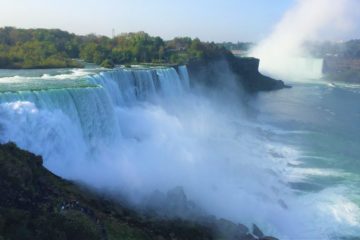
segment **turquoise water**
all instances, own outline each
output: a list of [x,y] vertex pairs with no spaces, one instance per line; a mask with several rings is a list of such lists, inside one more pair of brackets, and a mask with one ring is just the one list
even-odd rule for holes
[[[0,70],[0,142],[14,141],[21,147],[43,156],[45,166],[56,174],[69,179],[78,180],[103,191],[119,192],[135,203],[140,204],[142,199],[154,190],[167,191],[177,186],[183,186],[187,196],[211,214],[249,225],[256,222],[267,234],[286,239],[341,239],[345,237],[354,238],[360,235],[360,88],[356,86],[334,85],[323,83],[294,83],[293,88],[259,94],[251,98],[250,103],[244,103],[231,78],[224,80],[231,89],[223,89],[218,93],[196,86],[196,81],[189,79],[186,67],[182,66],[177,70],[170,68],[157,68],[117,69],[109,72],[99,69],[11,70]],[[191,80],[194,87],[190,87]]]
[[[345,172],[357,179],[360,173],[360,86],[335,86],[323,84],[295,84],[293,88],[259,95],[257,100],[259,107],[259,119],[264,122],[288,131],[290,136],[282,135],[274,137],[293,145],[300,147],[304,155],[305,160],[300,166],[306,166],[317,167],[320,169],[329,169],[340,170]],[[360,184],[356,181],[351,184]]]
[[[283,142],[290,146],[298,151],[297,161],[292,167],[299,176],[295,176],[293,180],[289,181],[290,186],[300,195],[308,196],[312,194],[323,195],[329,204],[325,211],[333,212],[330,216],[340,225],[346,221],[355,227],[359,227],[360,219],[359,213],[360,201],[360,86],[340,84],[327,84],[324,79],[309,83],[293,83],[293,88],[269,93],[259,94],[253,103],[258,112],[256,114],[257,118],[261,123],[281,129],[279,133],[273,132],[268,136],[271,140]],[[348,229],[345,234],[353,237],[358,236],[358,232],[353,233]],[[312,204],[317,204],[315,197]],[[337,225],[331,226],[336,230]]]
[[33,70],[0,70],[0,92],[8,92],[29,91],[46,90],[68,88],[75,88],[94,87],[98,87],[94,84],[90,84],[86,77],[90,74],[94,74],[102,70],[99,69],[35,69]]

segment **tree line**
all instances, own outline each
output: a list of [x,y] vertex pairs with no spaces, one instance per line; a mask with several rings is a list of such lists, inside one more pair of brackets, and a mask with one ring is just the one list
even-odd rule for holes
[[112,38],[92,34],[81,36],[57,29],[19,29],[11,27],[0,28],[0,68],[53,68],[80,67],[83,65],[78,60],[80,59],[86,62],[93,63],[106,67],[112,67],[117,64],[132,64],[145,63],[164,64],[168,63],[173,64],[182,64],[190,61],[193,59],[211,59],[226,55],[231,53],[223,47],[211,42],[201,42],[198,38],[193,39],[186,37],[176,38],[166,41],[159,37],[154,37],[144,32],[130,33],[122,34]]

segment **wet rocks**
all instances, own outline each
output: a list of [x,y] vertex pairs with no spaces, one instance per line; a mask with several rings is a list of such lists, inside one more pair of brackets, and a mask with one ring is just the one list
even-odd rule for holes
[[264,236],[263,232],[261,231],[259,227],[255,224],[253,224],[253,232],[252,230],[253,235],[254,235],[259,238],[263,238]]

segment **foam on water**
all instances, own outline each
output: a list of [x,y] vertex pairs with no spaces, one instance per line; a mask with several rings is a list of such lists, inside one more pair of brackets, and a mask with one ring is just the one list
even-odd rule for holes
[[[87,75],[94,74],[100,70],[98,69],[83,69],[63,70],[59,70],[42,70],[47,73],[44,73],[39,70],[28,70],[29,72],[22,70],[7,70],[0,71],[0,92],[11,92],[31,90],[37,90],[58,89],[67,88],[96,87],[96,85],[92,84],[87,80]],[[19,74],[14,76],[9,74]],[[5,71],[5,73],[1,72]]]

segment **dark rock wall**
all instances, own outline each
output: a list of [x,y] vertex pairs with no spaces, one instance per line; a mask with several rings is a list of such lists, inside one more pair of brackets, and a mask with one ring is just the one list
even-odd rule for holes
[[224,56],[226,57],[209,60],[196,60],[192,61],[187,65],[190,77],[192,81],[199,82],[209,86],[220,85],[224,81],[224,77],[231,75],[238,81],[247,92],[252,93],[263,91],[268,91],[281,89],[287,87],[281,80],[276,80],[263,75],[259,71],[259,60],[255,58],[240,58],[232,56]]
[[328,57],[324,58],[323,68],[323,72],[326,76],[326,80],[343,82],[354,83],[360,83],[360,59],[353,58],[337,57]]
[[[202,220],[194,221],[177,218],[167,218],[141,214],[134,211],[104,196],[100,196],[81,186],[57,177],[42,166],[42,158],[26,151],[21,150],[13,143],[0,145],[0,240],[76,240],[115,240],[119,239],[134,240],[149,240],[153,239],[160,240],[209,240],[213,239],[234,240],[256,240],[277,239],[270,237],[265,237],[259,228],[254,225],[252,232],[246,226],[210,216],[204,216]],[[176,188],[167,194],[170,206],[183,209],[189,202],[181,188]]]
[[178,219],[170,220],[152,219],[141,216],[131,210],[108,199],[100,197],[96,194],[62,179],[52,174],[42,166],[42,158],[19,149],[13,144],[0,145],[0,240],[31,240],[35,239],[44,240],[67,240],[82,239],[86,240],[99,239],[131,239],[135,240],[150,239],[202,239],[213,239],[213,231],[204,226],[193,222]]

